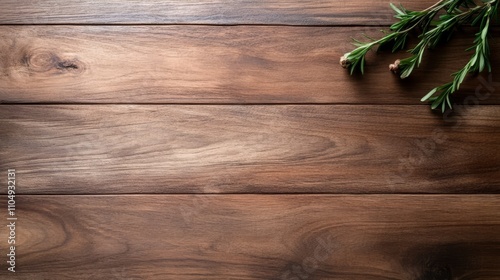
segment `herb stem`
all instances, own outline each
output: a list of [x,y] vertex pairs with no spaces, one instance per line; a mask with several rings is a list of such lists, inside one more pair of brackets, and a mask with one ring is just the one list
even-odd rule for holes
[[466,76],[470,73],[478,73],[486,69],[491,72],[490,53],[488,41],[488,36],[490,32],[490,25],[493,20],[498,18],[498,8],[500,0],[440,0],[422,11],[410,11],[401,6],[390,5],[399,21],[390,26],[391,32],[379,39],[368,42],[355,41],[356,49],[343,55],[340,62],[343,67],[349,69],[352,75],[358,69],[363,75],[366,55],[375,45],[384,46],[390,43],[394,52],[405,48],[409,32],[419,29],[420,33],[418,45],[409,50],[411,56],[395,62],[388,67],[391,71],[399,73],[401,78],[406,78],[420,65],[426,50],[437,46],[442,42],[447,42],[458,28],[463,25],[479,26],[479,31],[475,35],[473,46],[466,50],[475,50],[467,64],[457,72],[452,74],[453,80],[446,84],[436,87],[423,97],[421,101],[431,101],[433,109],[441,107],[444,112],[447,106],[451,108],[450,95],[458,91]]

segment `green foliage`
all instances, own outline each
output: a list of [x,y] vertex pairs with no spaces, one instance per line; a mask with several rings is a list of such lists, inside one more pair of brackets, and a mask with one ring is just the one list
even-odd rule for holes
[[363,42],[355,40],[354,44],[357,48],[341,57],[341,65],[348,69],[352,75],[356,70],[364,74],[365,58],[366,54],[375,46],[382,46],[391,45],[393,53],[406,48],[407,35],[414,30],[420,31],[419,42],[416,46],[409,50],[410,56],[390,65],[391,70],[398,73],[402,79],[407,78],[421,63],[426,49],[437,47],[440,43],[449,41],[452,35],[460,26],[467,25],[478,26],[479,30],[471,47],[467,51],[474,50],[474,53],[468,63],[460,70],[452,75],[453,81],[435,88],[422,98],[422,101],[430,101],[432,109],[440,108],[444,112],[447,107],[451,107],[450,95],[459,89],[468,73],[481,73],[486,67],[491,73],[490,56],[490,51],[488,43],[488,36],[491,22],[497,18],[498,0],[493,0],[477,2],[470,0],[442,0],[422,11],[410,11],[401,6],[390,4],[398,21],[391,25],[389,33],[379,39],[368,42]]

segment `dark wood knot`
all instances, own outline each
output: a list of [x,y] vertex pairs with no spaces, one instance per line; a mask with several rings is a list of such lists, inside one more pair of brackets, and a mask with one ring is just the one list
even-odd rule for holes
[[69,73],[78,74],[84,71],[84,65],[81,61],[76,58],[64,58],[53,53],[53,52],[45,50],[36,50],[31,54],[27,54],[23,57],[22,61],[29,70],[29,71],[34,72],[40,73],[45,72],[66,73],[71,72]]

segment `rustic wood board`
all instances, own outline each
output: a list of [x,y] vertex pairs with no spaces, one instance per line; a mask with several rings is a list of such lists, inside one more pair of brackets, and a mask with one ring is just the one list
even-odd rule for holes
[[497,106],[476,106],[444,120],[438,115],[433,115],[427,106],[285,105],[278,106],[164,105],[4,105],[0,107],[0,126],[3,136],[0,140],[0,169],[15,168],[24,184],[20,191],[25,194],[36,193],[98,194],[103,193],[315,193],[453,193],[498,192],[500,184],[500,152],[497,148],[500,137],[500,111]]
[[[35,2],[27,0],[2,0],[0,4],[0,24],[151,24],[275,24],[298,25],[354,25],[358,24],[377,25],[390,24],[393,20],[393,15],[387,1],[383,0],[356,1],[331,1],[327,0],[307,1],[300,0],[286,1],[272,0],[268,1],[250,0],[199,0],[191,1],[157,0],[126,1],[116,0],[101,1],[87,0],[50,0]],[[423,9],[434,2],[427,0],[399,1],[410,9]]]
[[[103,279],[183,279],[376,280],[500,279],[500,243],[500,76],[496,73],[469,78],[456,96],[455,114],[440,116],[418,100],[432,88],[450,80],[449,75],[463,66],[471,55],[462,51],[472,43],[473,29],[466,29],[464,37],[453,39],[450,46],[427,51],[424,62],[412,78],[402,81],[387,71],[387,65],[407,54],[369,53],[366,76],[350,75],[338,65],[339,56],[352,49],[350,37],[377,36],[395,20],[386,0],[347,1],[207,0],[180,1],[0,0],[0,168],[2,185],[6,186],[5,170],[16,168],[17,267],[15,275],[7,271],[6,195],[0,196],[5,224],[0,231],[0,279]],[[424,9],[436,0],[403,1],[410,9]],[[493,69],[499,68],[498,42],[491,40]]]
[[[420,104],[420,98],[433,88],[452,79],[448,76],[467,63],[468,55],[464,55],[464,51],[471,43],[468,37],[456,38],[451,47],[440,50],[444,55],[429,50],[424,63],[411,80],[402,80],[388,71],[388,65],[396,59],[408,56],[404,53],[376,55],[372,53],[368,58],[367,75],[351,77],[338,63],[340,56],[351,49],[350,36],[367,32],[380,37],[378,28],[250,26],[50,26],[0,26],[0,102],[51,103],[218,103],[222,104],[249,103],[314,103],[369,104]],[[480,78],[470,77],[461,90],[467,97],[476,93],[489,96],[480,100],[480,104],[500,104],[500,95],[487,93],[499,88],[500,76],[493,75]],[[493,66],[500,65],[500,57],[493,56]],[[499,45],[493,41],[492,49]]]
[[[298,279],[299,275],[313,279],[497,279],[500,275],[500,234],[500,197],[496,195],[459,196],[455,195],[342,195],[205,195],[63,196],[26,196],[19,197],[19,215],[23,215],[18,227],[18,261],[21,265],[15,279]],[[5,242],[0,242],[1,250],[5,251]]]

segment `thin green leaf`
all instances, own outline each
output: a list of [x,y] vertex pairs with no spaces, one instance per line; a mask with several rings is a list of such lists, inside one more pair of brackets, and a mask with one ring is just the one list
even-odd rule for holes
[[405,15],[405,13],[404,13],[392,3],[390,3],[390,7],[399,15]]
[[437,87],[433,89],[428,93],[421,99],[422,102],[426,101],[433,95],[437,92],[438,88]]
[[361,59],[360,66],[361,74],[364,74],[364,72],[365,58],[364,55]]
[[451,107],[452,109],[452,105],[450,101],[449,95],[447,95],[446,98],[447,103],[450,109]]

